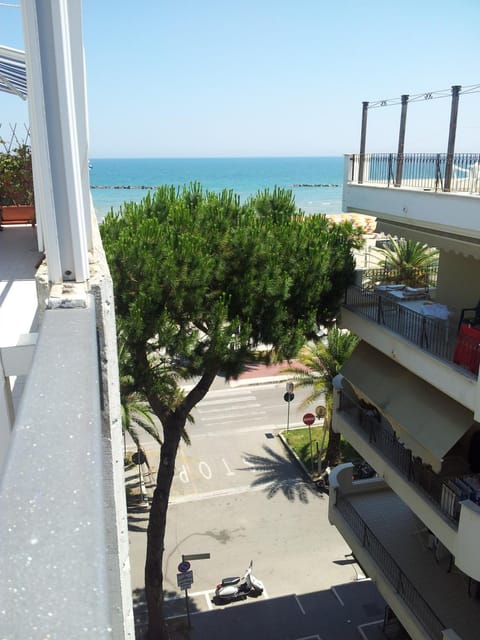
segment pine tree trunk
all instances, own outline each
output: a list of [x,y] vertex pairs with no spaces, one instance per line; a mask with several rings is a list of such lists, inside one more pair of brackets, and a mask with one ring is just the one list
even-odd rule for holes
[[168,640],[169,635],[165,624],[163,608],[163,561],[164,543],[169,495],[175,471],[175,460],[183,426],[178,417],[172,416],[164,426],[164,441],[162,446],[157,477],[157,483],[150,510],[149,522],[147,532],[147,550],[145,570],[145,587],[149,621],[148,632],[148,640]]

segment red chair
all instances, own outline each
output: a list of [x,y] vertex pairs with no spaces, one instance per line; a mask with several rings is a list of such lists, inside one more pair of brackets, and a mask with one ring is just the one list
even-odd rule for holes
[[453,359],[454,362],[468,369],[474,374],[478,374],[480,359],[480,329],[473,326],[463,323],[459,328]]

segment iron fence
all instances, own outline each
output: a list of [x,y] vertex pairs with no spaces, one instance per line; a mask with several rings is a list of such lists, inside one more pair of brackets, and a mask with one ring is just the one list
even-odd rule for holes
[[[349,182],[372,183],[388,186],[419,188],[425,190],[469,193],[476,194],[480,193],[480,154],[476,153],[446,154],[429,154],[425,153],[407,154],[381,153],[383,154],[356,154],[351,156]],[[361,164],[364,171],[358,171]]]
[[337,495],[336,506],[341,514],[363,546],[381,570],[394,589],[404,601],[415,616],[433,640],[442,640],[445,626],[415,587],[390,554],[378,539],[359,514],[348,499],[341,495]]
[[353,399],[343,391],[340,391],[340,410],[356,415],[355,425],[362,431],[372,447],[380,453],[410,482],[420,489],[431,502],[457,527],[460,511],[460,501],[458,497],[447,485],[448,478],[442,478],[427,466],[399,441],[392,427],[382,419],[378,413],[362,407],[361,402]]
[[346,292],[344,306],[348,309],[382,325],[426,351],[447,361],[451,362],[448,329],[445,321],[432,317],[428,317],[404,306],[397,300],[387,295],[381,295],[372,290],[357,286],[350,286]]
[[376,286],[384,284],[401,284],[412,287],[424,287],[427,294],[430,288],[436,287],[438,278],[438,264],[422,267],[422,268],[406,266],[396,269],[390,267],[374,268],[365,269],[362,273],[362,289],[372,289]]

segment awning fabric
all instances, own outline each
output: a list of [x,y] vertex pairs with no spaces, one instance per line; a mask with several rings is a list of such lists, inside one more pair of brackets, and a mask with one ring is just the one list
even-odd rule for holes
[[26,69],[25,62],[25,53],[19,50],[9,48],[0,45],[0,91],[17,95],[26,101],[27,95]]
[[440,471],[443,458],[471,427],[474,421],[473,413],[388,357],[364,342],[360,342],[340,372],[353,388],[360,398],[376,406],[391,424],[401,442],[417,456],[432,467],[436,472]]

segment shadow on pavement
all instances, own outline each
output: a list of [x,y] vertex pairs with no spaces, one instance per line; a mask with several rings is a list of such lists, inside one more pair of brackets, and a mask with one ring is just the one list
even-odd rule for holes
[[252,601],[217,607],[209,611],[193,612],[191,616],[191,626],[189,630],[185,617],[170,620],[171,640],[203,640],[207,638],[219,638],[227,636],[229,640],[297,640],[301,638],[321,638],[321,640],[358,640],[360,625],[368,640],[383,640],[388,637],[382,631],[385,603],[370,580],[337,586],[328,590],[299,595],[293,594],[271,599]]
[[247,453],[243,454],[244,460],[248,466],[248,469],[239,469],[239,471],[256,471],[258,475],[252,483],[252,487],[263,486],[268,499],[273,498],[277,493],[281,492],[289,501],[293,501],[297,499],[301,502],[307,504],[310,499],[323,499],[323,493],[319,492],[313,483],[297,476],[292,474],[292,470],[297,470],[296,466],[292,465],[292,459],[276,452],[268,446],[264,444],[265,455],[251,454]]
[[[172,640],[188,640],[190,637],[187,623],[185,603],[185,598],[179,597],[178,591],[165,591],[165,608],[168,619],[168,626]],[[137,589],[133,591],[133,604],[135,631],[135,636],[136,640],[144,640],[146,636],[148,624],[148,619],[146,602],[144,589]],[[199,610],[192,598],[189,598],[189,609],[191,617],[198,614]]]

